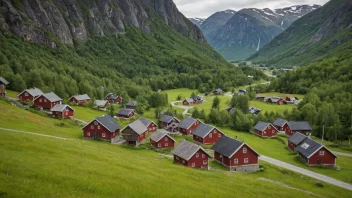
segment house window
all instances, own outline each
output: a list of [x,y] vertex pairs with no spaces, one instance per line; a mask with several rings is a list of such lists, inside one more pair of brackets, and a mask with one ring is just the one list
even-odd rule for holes
[[268,129],[271,129],[271,126],[269,126]]
[[176,160],[179,160],[179,158],[180,157],[176,156]]
[[185,160],[182,160],[183,164],[185,164]]
[[159,144],[158,142],[158,148],[162,147],[161,146],[160,142]]
[[275,130],[272,130],[272,133],[275,133]]
[[91,125],[91,129],[94,129],[94,127],[95,126]]
[[44,102],[47,102],[47,99],[44,99]]
[[94,125],[98,125],[98,122],[96,121],[94,121]]
[[202,158],[205,158],[205,156],[206,155],[202,154]]
[[324,151],[320,151],[319,154],[320,156],[324,156],[325,152]]
[[102,137],[106,137],[106,134],[104,133],[102,133]]
[[243,153],[247,153],[247,148],[243,148]]
[[163,139],[166,141],[169,139],[166,137]]
[[87,136],[90,136],[90,132],[87,132]]
[[203,164],[207,164],[207,160],[203,160]]
[[209,136],[209,138],[212,138],[212,133],[210,133]]
[[244,163],[248,163],[248,158],[244,158]]
[[100,129],[100,125],[98,125],[97,128]]
[[25,96],[28,96],[28,93],[25,93]]
[[40,99],[39,101],[41,104],[42,100],[42,99]]
[[219,132],[218,137],[221,137],[221,134]]
[[218,133],[216,132],[218,131],[214,130],[214,134]]
[[69,109],[68,108],[64,111],[69,112]]
[[168,147],[168,143],[165,143],[165,146]]
[[238,164],[238,159],[236,159],[238,158],[234,159],[234,164]]
[[193,167],[195,167],[195,163],[193,161],[192,166]]
[[199,156],[198,152],[197,154],[196,152],[196,158],[200,157]]

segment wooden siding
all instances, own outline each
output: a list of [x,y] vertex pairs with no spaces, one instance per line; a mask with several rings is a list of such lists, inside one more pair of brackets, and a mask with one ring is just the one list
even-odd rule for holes
[[170,148],[174,148],[174,146],[175,142],[170,138],[167,136],[164,137],[157,142],[156,142],[152,140],[150,140],[152,146],[157,149]]
[[105,141],[110,141],[114,138],[119,135],[120,131],[118,130],[112,133],[108,130],[102,125],[98,122],[93,121],[83,128],[83,135],[85,139],[97,139]]
[[178,156],[174,155],[174,163],[177,164],[181,164],[187,167],[198,168],[204,168],[208,167],[208,156],[203,150],[199,149],[188,161]]

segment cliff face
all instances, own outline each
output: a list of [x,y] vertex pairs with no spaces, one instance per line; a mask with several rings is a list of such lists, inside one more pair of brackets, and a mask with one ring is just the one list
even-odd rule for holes
[[195,39],[201,43],[205,43],[206,41],[199,29],[185,18],[178,10],[172,0],[50,0],[46,1],[36,0],[24,0],[20,1],[14,0],[0,0],[0,30],[9,30],[18,36],[24,39],[43,44],[54,46],[59,42],[66,44],[71,44],[75,41],[86,42],[90,37],[97,36],[124,34],[126,26],[133,26],[147,33],[153,33],[152,25],[152,21],[156,19],[155,14],[162,18],[164,22],[175,30],[187,37]]

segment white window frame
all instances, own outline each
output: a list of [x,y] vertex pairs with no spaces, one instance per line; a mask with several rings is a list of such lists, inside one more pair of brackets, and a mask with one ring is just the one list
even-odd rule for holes
[[247,153],[247,148],[245,147],[244,146],[243,151],[244,154]]
[[271,129],[271,126],[268,126],[268,129]]
[[209,138],[212,138],[212,133],[210,133],[209,136]]
[[42,101],[42,99],[39,99],[40,104]]
[[196,153],[196,158],[200,157],[199,156],[199,153]]
[[102,133],[102,137],[106,137],[106,134],[104,133]]
[[94,121],[94,125],[98,125],[98,122],[96,121]]
[[205,158],[205,156],[206,155],[202,154],[202,158]]
[[161,148],[161,143],[158,143],[158,148]]
[[28,93],[26,91],[25,96],[28,96]]
[[185,160],[182,160],[182,163],[185,164]]
[[99,126],[98,124],[97,129],[100,129],[100,125]]
[[165,147],[168,147],[168,143],[165,143]]
[[204,165],[208,163],[207,160],[203,160],[203,163]]
[[325,155],[325,151],[319,151],[319,156],[324,156]]
[[91,125],[91,129],[94,129],[94,125]]
[[275,130],[272,130],[272,133],[275,133]]
[[87,136],[90,136],[90,132],[87,132]]
[[166,137],[165,136],[164,141],[168,141],[168,138]]
[[238,164],[238,159],[236,157],[234,160],[234,164]]
[[180,157],[176,156],[176,160],[179,160],[179,158]]
[[192,167],[195,167],[195,162],[192,162]]
[[44,98],[44,102],[47,102],[47,99]]
[[245,164],[249,163],[249,159],[248,158],[244,158],[244,163],[247,163]]

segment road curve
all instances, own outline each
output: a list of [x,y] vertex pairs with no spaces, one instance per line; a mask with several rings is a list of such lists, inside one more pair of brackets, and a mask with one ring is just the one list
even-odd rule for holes
[[265,156],[261,155],[263,156],[260,156],[260,160],[273,164],[280,167],[288,169],[292,171],[297,172],[304,175],[314,178],[333,185],[352,191],[352,185],[338,180],[332,178],[324,175],[307,170],[278,160]]

